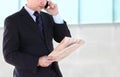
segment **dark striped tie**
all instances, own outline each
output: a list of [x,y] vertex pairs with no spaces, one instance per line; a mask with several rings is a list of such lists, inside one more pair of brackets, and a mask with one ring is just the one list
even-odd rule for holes
[[34,13],[34,15],[36,18],[36,23],[39,27],[41,36],[44,37],[43,32],[43,28],[42,19],[40,13],[39,14],[36,10]]
[[36,18],[36,22],[40,29],[41,32],[43,28],[42,23],[41,15],[36,11],[35,10],[34,14]]

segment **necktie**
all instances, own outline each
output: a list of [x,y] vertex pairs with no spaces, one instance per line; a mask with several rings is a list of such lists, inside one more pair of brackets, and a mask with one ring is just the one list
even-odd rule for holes
[[43,28],[41,16],[36,10],[34,13],[34,15],[36,18],[36,23],[38,26],[39,27],[41,36],[44,37],[43,32]]
[[39,27],[40,31],[42,32],[43,27],[42,26],[42,22],[41,15],[36,11],[35,10],[34,15],[36,18],[36,22]]

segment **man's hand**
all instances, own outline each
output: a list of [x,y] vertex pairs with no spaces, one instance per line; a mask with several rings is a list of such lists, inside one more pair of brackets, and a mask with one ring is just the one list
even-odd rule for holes
[[51,64],[53,64],[51,63],[55,61],[55,58],[51,56],[43,56],[39,58],[38,65],[42,67],[47,67]]
[[57,5],[53,3],[50,1],[48,1],[48,3],[49,7],[45,9],[47,12],[54,16],[58,14],[58,10]]

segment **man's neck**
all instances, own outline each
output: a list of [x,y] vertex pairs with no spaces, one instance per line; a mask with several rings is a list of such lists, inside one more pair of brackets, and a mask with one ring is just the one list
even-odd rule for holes
[[30,9],[34,11],[37,11],[39,12],[43,9],[37,9],[33,7],[28,4],[25,5]]

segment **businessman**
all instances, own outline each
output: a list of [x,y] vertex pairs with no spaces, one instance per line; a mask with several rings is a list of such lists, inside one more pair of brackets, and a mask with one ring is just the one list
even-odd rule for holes
[[[67,26],[65,21],[60,17],[57,5],[50,1],[48,3],[49,8],[44,8],[47,2],[47,0],[27,0],[27,2],[25,6],[19,11],[9,16],[5,19],[4,27],[3,44],[3,54],[6,62],[16,67],[14,69],[13,77],[62,77],[62,75],[59,68],[58,62],[54,62],[56,58],[52,56],[47,56],[53,49],[53,44],[52,42],[53,38],[56,42],[60,42],[65,36],[71,37],[70,32]],[[46,12],[42,12],[43,9],[47,11],[47,14]]]

